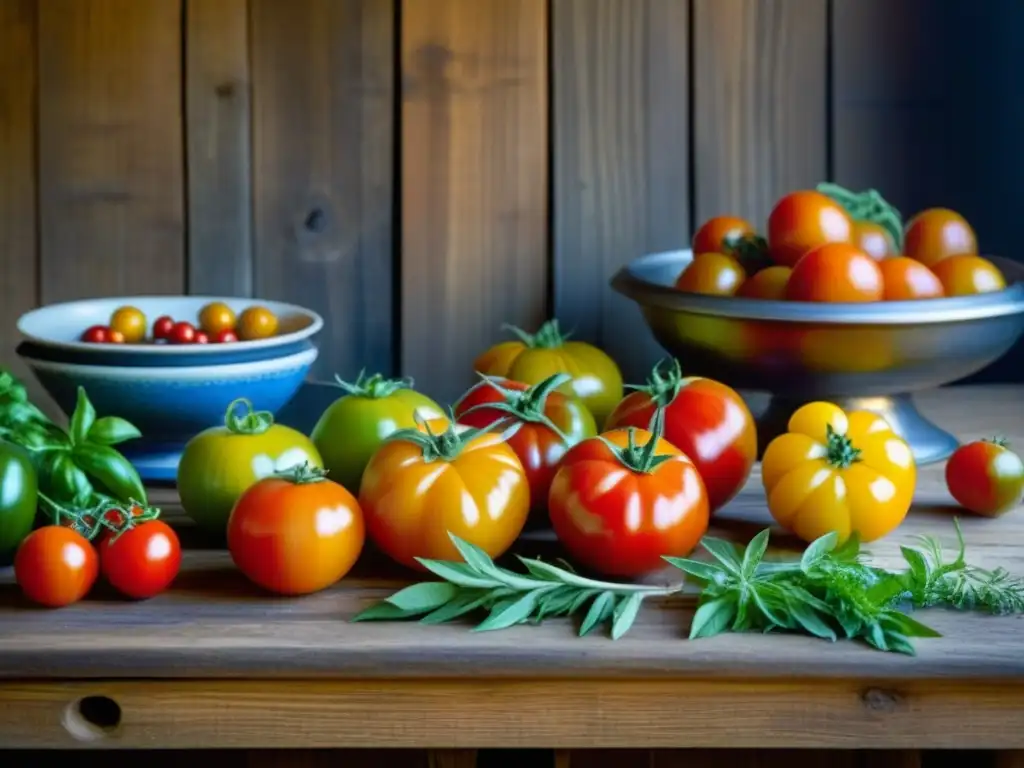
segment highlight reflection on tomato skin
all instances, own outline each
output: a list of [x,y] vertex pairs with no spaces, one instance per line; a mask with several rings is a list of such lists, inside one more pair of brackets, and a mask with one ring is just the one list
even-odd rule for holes
[[[604,574],[625,577],[638,576],[664,567],[663,555],[684,556],[692,552],[707,529],[710,515],[707,494],[701,476],[692,462],[679,450],[664,440],[658,440],[655,453],[672,457],[646,474],[626,468],[600,439],[592,438],[577,445],[567,453],[553,481],[549,498],[549,513],[555,533],[568,552],[577,562]],[[604,432],[603,437],[621,448],[627,444],[627,429]],[[653,436],[645,430],[636,429],[636,444],[644,445]]]

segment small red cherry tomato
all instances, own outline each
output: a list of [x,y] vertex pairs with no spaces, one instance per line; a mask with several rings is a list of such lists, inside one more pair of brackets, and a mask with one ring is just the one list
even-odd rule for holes
[[174,531],[162,520],[151,520],[131,526],[119,533],[106,536],[99,543],[100,570],[107,582],[123,595],[136,599],[146,599],[164,591],[178,574],[181,561],[180,543]]
[[208,334],[206,332],[197,330],[194,334],[193,343],[200,344],[208,344],[210,341]]
[[64,526],[50,525],[35,530],[22,541],[15,555],[14,570],[16,580],[26,597],[35,603],[54,608],[65,606],[80,600],[89,592],[96,580],[98,571],[98,558],[95,550],[89,541],[73,529]]
[[697,231],[692,240],[693,255],[709,252],[729,253],[742,238],[752,237],[756,234],[752,225],[744,219],[734,216],[717,216],[706,221]]
[[629,428],[612,430],[577,444],[565,456],[553,481],[549,497],[549,514],[555,534],[573,559],[596,571],[620,577],[635,577],[658,569],[664,566],[663,555],[684,556],[691,552],[707,530],[709,519],[708,497],[700,474],[689,458],[668,442],[645,430]]
[[229,343],[238,341],[237,335],[233,329],[225,328],[220,331],[214,336],[213,341],[216,343]]
[[196,331],[193,325],[185,321],[180,321],[174,324],[169,335],[168,340],[174,344],[189,344],[194,343],[196,335]]
[[111,339],[111,329],[106,326],[100,325],[95,325],[86,329],[81,336],[81,341],[89,343],[109,343]]
[[997,517],[1017,506],[1024,491],[1024,463],[1018,455],[1010,449],[1003,439],[975,441],[959,447],[948,460],[945,471],[946,482],[951,495],[962,507],[976,514],[988,517]]
[[116,343],[118,344],[125,343],[125,337],[122,332],[115,329],[110,329],[108,333],[108,343]]
[[656,365],[645,387],[637,388],[623,399],[609,417],[605,429],[633,427],[644,428],[651,424],[656,408],[663,407],[664,439],[684,453],[695,465],[705,485],[711,512],[721,508],[743,488],[751,472],[757,453],[757,438],[755,422],[747,406],[738,393],[726,385],[708,378],[682,377],[678,360],[671,358]]
[[175,321],[169,316],[165,315],[156,319],[153,324],[152,333],[154,339],[159,340],[169,340]]

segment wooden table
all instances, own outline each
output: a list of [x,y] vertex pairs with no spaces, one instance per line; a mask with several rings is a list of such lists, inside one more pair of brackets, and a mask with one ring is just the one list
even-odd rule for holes
[[[1012,750],[1024,750],[1024,620],[930,611],[924,618],[945,637],[918,641],[918,657],[881,653],[850,642],[834,643],[794,636],[729,635],[686,641],[693,598],[674,598],[645,607],[630,634],[616,642],[599,633],[580,639],[568,619],[488,633],[471,633],[466,625],[350,624],[347,618],[400,586],[404,574],[371,554],[339,585],[319,594],[293,600],[263,595],[233,570],[227,552],[202,548],[166,490],[153,493],[177,522],[187,549],[182,574],[171,591],[147,602],[129,603],[104,592],[58,612],[27,607],[8,573],[0,572],[0,748],[237,748],[241,750],[406,747],[416,751],[389,754],[387,765],[473,766],[477,747],[551,747],[557,766],[705,764],[722,756],[669,750],[716,747],[742,751],[747,763],[765,764],[764,748],[882,749],[869,756],[805,753],[802,762],[920,765],[919,749],[998,749],[1000,765],[1023,764]],[[1024,447],[1024,387],[950,389],[919,397],[921,410],[966,439],[1004,433]],[[925,531],[953,543],[953,512],[939,465],[922,469],[916,506],[898,532],[869,548],[882,562],[897,563],[899,545]],[[999,520],[963,518],[969,555],[975,562],[1024,574],[1024,514],[1019,510]],[[714,533],[744,540],[769,522],[757,472],[746,489],[716,520]],[[229,752],[247,765],[272,764],[341,764],[330,752]],[[545,536],[521,542],[520,552],[555,554],[557,543]],[[599,751],[623,747],[650,750],[644,763]],[[796,550],[798,543],[778,533],[775,544]],[[17,765],[1,752],[0,765]]]

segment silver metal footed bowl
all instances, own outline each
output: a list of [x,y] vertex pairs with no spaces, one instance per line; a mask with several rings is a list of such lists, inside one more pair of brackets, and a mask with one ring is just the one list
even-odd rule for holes
[[988,256],[1002,271],[1008,286],[1004,291],[963,297],[893,302],[828,304],[747,299],[681,293],[671,286],[692,256],[691,250],[648,254],[623,267],[611,280],[612,288],[636,302],[659,344],[679,360],[685,374],[716,379],[737,389],[766,391],[771,395],[770,405],[757,421],[761,448],[786,429],[790,415],[805,402],[829,400],[847,409],[867,409],[881,414],[910,444],[919,465],[945,459],[958,447],[958,440],[917,412],[911,393],[954,382],[982,369],[1006,354],[1024,332],[1024,264]]

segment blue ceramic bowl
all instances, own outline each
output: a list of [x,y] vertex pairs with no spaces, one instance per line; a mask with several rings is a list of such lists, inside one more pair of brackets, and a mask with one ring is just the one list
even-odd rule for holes
[[[26,340],[23,354],[38,360],[79,365],[150,367],[196,367],[257,362],[296,354],[304,350],[310,338],[322,328],[323,320],[317,313],[299,306],[280,302],[228,297],[198,296],[130,296],[117,298],[87,299],[45,306],[26,313],[18,320],[17,327]],[[153,344],[96,344],[79,341],[81,333],[91,325],[106,325],[117,308],[128,305],[141,309],[150,324],[159,316],[168,315],[175,319],[197,323],[199,311],[209,302],[224,302],[238,314],[247,307],[259,304],[272,311],[279,319],[278,334],[268,339],[220,344],[185,345]]]
[[17,351],[42,385],[66,414],[73,413],[79,384],[85,388],[99,416],[118,415],[133,423],[144,437],[118,446],[147,481],[174,481],[182,448],[190,438],[203,429],[223,423],[226,408],[236,398],[248,398],[256,409],[275,413],[295,395],[319,352],[307,339],[297,352],[269,359],[222,364],[183,366],[133,366],[91,365],[35,356],[36,345],[23,344]]

